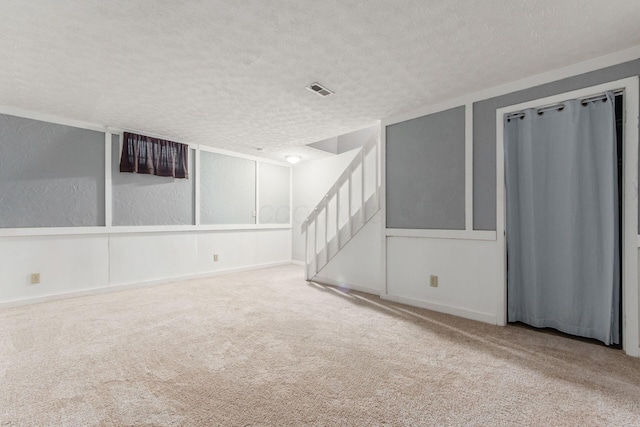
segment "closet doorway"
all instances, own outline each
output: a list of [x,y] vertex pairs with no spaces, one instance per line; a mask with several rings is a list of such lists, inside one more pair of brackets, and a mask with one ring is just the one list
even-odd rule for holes
[[[497,113],[497,228],[499,257],[503,262],[499,271],[498,319],[501,324],[517,320],[536,327],[550,327],[570,334],[599,340],[608,345],[622,344],[628,354],[638,356],[638,207],[637,192],[638,168],[638,81],[636,77],[499,109]],[[625,119],[622,131],[622,165],[618,164],[615,116],[616,95]]]

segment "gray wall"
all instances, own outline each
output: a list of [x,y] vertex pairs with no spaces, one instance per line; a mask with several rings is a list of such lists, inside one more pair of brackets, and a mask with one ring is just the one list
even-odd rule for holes
[[254,212],[256,208],[255,204],[256,188],[256,174],[255,161],[202,151],[200,161],[201,170],[200,181],[201,224],[255,224]]
[[176,225],[189,225],[194,224],[194,209],[195,171],[194,151],[189,149],[189,179],[177,179],[169,177],[132,173],[120,173],[119,168],[120,156],[118,135],[112,135],[112,202],[113,226]]
[[259,222],[262,224],[288,224],[290,219],[290,173],[291,169],[288,167],[270,164],[261,162],[259,172],[259,200],[260,204],[259,213]]
[[387,228],[422,229],[444,229],[459,230],[465,228],[465,108],[461,106],[453,109],[391,125],[386,127],[386,189]]
[[550,83],[474,103],[473,114],[474,118],[473,129],[473,166],[474,230],[496,230],[496,110],[503,107],[612,81],[633,76],[640,75],[640,59]]
[[0,228],[101,226],[105,225],[104,210],[104,189],[105,133],[7,115],[0,115]]

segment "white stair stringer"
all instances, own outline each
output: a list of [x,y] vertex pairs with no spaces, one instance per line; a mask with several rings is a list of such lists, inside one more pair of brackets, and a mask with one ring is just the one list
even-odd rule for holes
[[324,267],[311,279],[315,282],[335,286],[344,289],[354,290],[379,295],[382,284],[383,266],[375,260],[380,259],[379,255],[382,251],[382,239],[381,214],[379,210]]

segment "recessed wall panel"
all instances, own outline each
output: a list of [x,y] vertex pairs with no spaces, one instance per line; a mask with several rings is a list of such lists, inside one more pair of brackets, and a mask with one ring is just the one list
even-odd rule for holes
[[386,127],[386,192],[387,228],[414,229],[442,229],[459,230],[465,227],[465,106],[456,108],[391,125]]
[[276,165],[267,163],[260,163],[259,174],[259,200],[260,204],[259,215],[259,222],[262,224],[288,224],[290,220],[290,168],[285,166]]
[[200,184],[201,224],[255,224],[256,168],[256,162],[251,160],[214,153],[202,151],[200,160],[201,170]]
[[104,226],[105,222],[104,187],[105,133],[8,115],[0,115],[0,228]]
[[125,172],[119,171],[120,151],[119,135],[112,135],[112,178],[113,226],[187,225],[194,225],[195,157],[195,150],[189,150],[189,179],[183,179]]

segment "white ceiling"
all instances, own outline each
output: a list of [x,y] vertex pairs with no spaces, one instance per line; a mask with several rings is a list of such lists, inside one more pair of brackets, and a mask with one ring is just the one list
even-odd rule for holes
[[[493,0],[351,0],[200,0],[0,0],[0,104],[89,122],[162,135],[172,139],[278,159],[292,151],[309,157],[316,150],[296,147],[372,125],[377,120],[427,104],[431,104],[624,49],[640,44],[640,1],[621,0],[529,0],[515,1]],[[316,80],[336,92],[324,99],[303,88]]]

